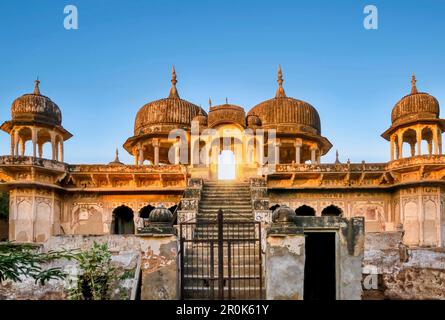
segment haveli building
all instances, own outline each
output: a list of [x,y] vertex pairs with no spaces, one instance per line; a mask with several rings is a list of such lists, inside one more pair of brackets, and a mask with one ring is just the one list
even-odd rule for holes
[[[278,70],[278,88],[274,97],[251,108],[247,113],[243,107],[231,104],[211,105],[208,113],[198,106],[179,97],[174,69],[169,97],[148,103],[139,110],[136,116],[133,135],[125,141],[123,148],[134,157],[134,165],[120,163],[117,153],[114,161],[103,165],[69,164],[64,162],[64,143],[73,136],[62,126],[62,112],[54,101],[41,94],[38,80],[33,93],[23,95],[12,103],[10,120],[3,123],[1,129],[11,136],[10,155],[0,156],[1,188],[10,192],[9,239],[14,241],[43,243],[54,235],[89,235],[130,234],[143,230],[150,215],[169,208],[180,223],[201,217],[215,217],[218,208],[228,211],[227,219],[256,220],[266,225],[272,221],[272,212],[290,208],[297,216],[337,216],[345,218],[364,217],[366,233],[404,231],[403,244],[412,247],[443,247],[445,243],[444,179],[445,173],[445,159],[442,153],[442,134],[445,127],[445,120],[439,118],[439,102],[432,96],[417,90],[415,76],[412,80],[411,92],[396,103],[391,112],[391,125],[381,136],[389,142],[390,161],[385,163],[339,163],[323,163],[322,158],[333,146],[322,134],[320,117],[316,109],[308,103],[287,96],[283,87],[282,71]],[[231,171],[236,181],[229,183],[218,182],[223,174],[222,169]],[[186,133],[182,140],[171,138],[170,133],[179,129]],[[216,135],[192,135],[194,128],[201,132],[211,129]],[[260,159],[262,155],[276,159],[273,167]],[[228,166],[222,162],[224,152],[230,154],[232,161]],[[263,133],[274,130],[275,138],[270,141]],[[44,154],[43,146],[48,143],[51,147],[51,154]],[[225,197],[208,197],[219,192]],[[186,141],[187,149],[180,148]]]

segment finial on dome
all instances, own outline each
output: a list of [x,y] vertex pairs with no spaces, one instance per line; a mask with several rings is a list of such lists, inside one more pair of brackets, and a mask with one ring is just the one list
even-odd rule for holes
[[284,81],[283,78],[282,73],[281,66],[279,63],[278,70],[278,78],[277,83],[278,81],[279,86],[276,93],[276,98],[282,97],[286,97],[285,92],[282,85]]
[[210,96],[209,99],[209,107],[212,107],[212,101]]
[[116,149],[116,153],[114,154],[116,154],[114,162],[120,162],[119,157],[119,152],[117,147]]
[[40,95],[40,91],[39,86],[40,82],[38,76],[37,79],[33,82],[35,82],[34,92],[32,92],[36,95]]
[[414,73],[413,73],[411,82],[412,84],[411,94],[415,94],[419,92],[417,90],[416,83],[417,81]]
[[171,90],[170,88],[169,98],[179,98],[179,96],[178,92],[176,88],[177,80],[177,78],[174,66],[173,64],[172,71],[172,77],[171,81],[172,85]]
[[225,104],[228,104],[228,98],[226,96],[225,100]]

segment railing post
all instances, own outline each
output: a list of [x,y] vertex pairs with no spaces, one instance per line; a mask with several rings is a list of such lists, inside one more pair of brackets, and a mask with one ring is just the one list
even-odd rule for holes
[[219,294],[219,298],[220,300],[224,300],[224,266],[223,245],[223,212],[221,208],[220,210],[219,208],[217,217],[218,231],[218,280]]

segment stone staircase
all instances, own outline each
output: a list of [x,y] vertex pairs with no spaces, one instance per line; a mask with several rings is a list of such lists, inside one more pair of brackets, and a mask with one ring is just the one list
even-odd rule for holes
[[[257,299],[261,298],[260,283],[260,267],[261,251],[257,242],[245,241],[249,239],[255,239],[258,235],[255,231],[256,225],[249,223],[254,221],[252,209],[250,187],[248,183],[236,182],[204,182],[199,207],[193,232],[193,239],[197,242],[189,242],[184,249],[183,298],[188,299],[207,299],[218,298],[218,231],[217,218],[218,210],[222,208],[224,221],[223,236],[224,241],[223,250],[224,292],[225,299],[228,299],[230,286],[231,299]],[[231,280],[229,282],[229,269]],[[230,263],[229,260],[229,249],[230,251]]]

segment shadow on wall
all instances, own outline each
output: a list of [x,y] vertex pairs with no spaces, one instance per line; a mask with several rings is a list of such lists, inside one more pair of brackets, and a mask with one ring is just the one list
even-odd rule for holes
[[0,242],[3,241],[7,241],[8,239],[8,235],[9,227],[8,220],[6,219],[0,219]]

